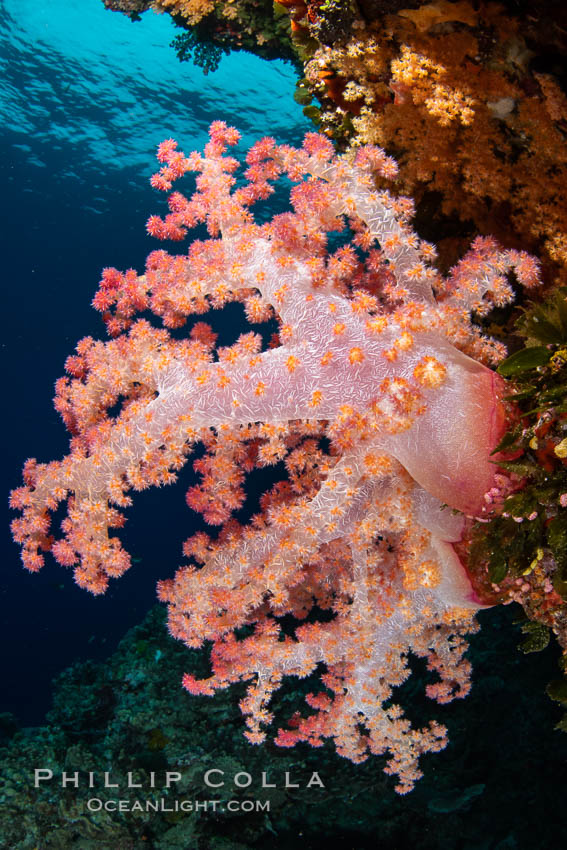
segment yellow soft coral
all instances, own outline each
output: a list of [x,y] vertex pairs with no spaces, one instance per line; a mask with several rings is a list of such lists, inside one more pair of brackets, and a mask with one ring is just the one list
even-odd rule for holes
[[465,92],[445,83],[443,79],[447,74],[447,68],[416,52],[406,45],[402,45],[400,56],[391,63],[391,77],[390,88],[397,92],[407,91],[416,105],[424,104],[428,112],[437,118],[442,125],[447,125],[456,120],[465,126],[471,124],[474,117],[474,100]]
[[306,65],[306,79],[321,102],[321,127],[328,135],[347,137],[352,146],[369,143],[387,148],[399,158],[401,187],[418,201],[431,191],[439,194],[443,213],[472,223],[480,233],[494,233],[511,245],[522,244],[540,252],[550,274],[559,274],[559,281],[567,282],[567,201],[559,189],[567,179],[567,150],[564,139],[567,99],[551,75],[530,71],[531,53],[526,46],[520,24],[495,4],[438,3],[382,17],[370,22],[357,21],[347,41],[319,47]]
[[199,23],[202,19],[212,11],[215,5],[215,0],[155,0],[153,7],[158,11],[166,11],[172,14],[178,14],[186,18],[188,23],[192,25]]

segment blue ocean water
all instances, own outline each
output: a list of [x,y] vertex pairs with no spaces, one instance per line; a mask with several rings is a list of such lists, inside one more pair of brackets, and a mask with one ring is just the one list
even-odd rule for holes
[[[297,74],[290,65],[279,61],[267,62],[241,52],[223,58],[218,70],[205,76],[200,68],[179,61],[169,44],[177,32],[169,16],[147,12],[138,23],[104,8],[101,0],[0,0],[0,122],[4,304],[2,338],[3,383],[5,412],[2,422],[4,452],[2,493],[20,484],[22,463],[30,454],[45,462],[66,453],[67,434],[52,404],[54,382],[63,372],[64,359],[83,335],[104,338],[104,326],[90,306],[103,266],[143,269],[145,255],[157,246],[144,232],[148,215],[165,211],[165,197],[150,188],[148,178],[156,169],[155,148],[162,139],[174,136],[185,150],[202,149],[211,120],[222,119],[241,130],[240,152],[266,133],[293,145],[311,128],[292,96]],[[30,575],[21,569],[18,551],[8,536],[8,515],[2,520],[2,628],[4,701],[0,710],[11,710],[26,724],[39,722],[49,704],[51,678],[75,659],[105,656],[155,600],[155,580],[172,575],[181,559],[181,542],[192,531],[180,489],[145,500],[127,528],[138,564],[103,597],[95,599],[75,587],[71,576],[50,562],[39,575]]]

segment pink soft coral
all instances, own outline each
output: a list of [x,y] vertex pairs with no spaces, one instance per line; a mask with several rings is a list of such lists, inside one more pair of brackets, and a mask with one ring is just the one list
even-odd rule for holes
[[[470,323],[470,313],[512,299],[506,275],[512,267],[525,286],[537,281],[537,266],[523,253],[502,250],[490,239],[479,240],[445,281],[431,266],[435,251],[410,230],[411,203],[375,189],[374,174],[395,177],[396,164],[376,148],[364,148],[354,157],[336,157],[328,139],[309,133],[300,151],[263,139],[248,153],[246,179],[235,189],[237,161],[224,155],[239,134],[217,121],[203,155],[184,156],[171,139],[159,146],[160,169],[152,184],[165,191],[188,170],[198,171],[196,192],[190,199],[173,192],[167,218],[151,217],[147,229],[157,237],[181,239],[192,227],[205,222],[210,238],[192,243],[186,256],[151,253],[143,276],[106,269],[95,301],[115,339],[105,343],[84,339],[66,365],[70,376],[58,382],[56,405],[73,435],[69,457],[47,465],[27,462],[24,486],[11,497],[23,515],[12,524],[28,570],[40,569],[47,548],[61,564],[74,567],[77,583],[98,594],[130,565],[127,555],[106,529],[123,524],[118,508],[130,505],[128,491],[171,482],[199,439],[207,452],[198,465],[203,480],[187,494],[189,505],[223,528],[215,541],[201,532],[187,542],[184,553],[198,562],[159,584],[159,597],[169,604],[169,631],[193,648],[212,640],[212,677],[200,682],[187,675],[183,683],[192,692],[209,694],[240,679],[252,680],[242,705],[251,742],[260,742],[271,719],[268,700],[285,675],[307,676],[324,664],[320,693],[309,695],[310,716],[295,716],[275,740],[284,747],[303,739],[314,745],[331,736],[341,754],[357,762],[371,753],[390,753],[387,771],[400,775],[399,792],[407,792],[419,776],[418,756],[446,745],[445,729],[437,724],[415,731],[391,699],[393,688],[408,678],[408,652],[424,657],[440,679],[427,693],[442,702],[467,693],[469,671],[462,634],[475,629],[473,613],[479,606],[452,544],[460,538],[464,519],[441,507],[443,503],[470,516],[480,514],[495,477],[490,455],[503,429],[499,379],[480,360],[495,360],[504,352]],[[134,315],[148,308],[170,328],[230,301],[242,301],[249,322],[262,322],[275,314],[280,326],[276,344],[264,351],[260,334],[245,333],[230,347],[214,350],[215,336],[208,325],[197,321],[187,339],[176,339]],[[242,528],[230,515],[243,504],[245,475],[255,468],[284,461],[288,477],[262,498],[263,512]],[[296,184],[291,191],[292,211],[256,225],[249,206],[273,193],[272,182],[284,172]],[[64,499],[69,505],[62,540],[49,536],[49,515]],[[344,231],[349,224],[351,243],[328,253],[328,233]],[[288,614],[303,622],[290,638],[282,633],[279,617]],[[235,636],[243,625],[254,627],[247,638]],[[316,621],[315,610],[326,610],[325,622]]]

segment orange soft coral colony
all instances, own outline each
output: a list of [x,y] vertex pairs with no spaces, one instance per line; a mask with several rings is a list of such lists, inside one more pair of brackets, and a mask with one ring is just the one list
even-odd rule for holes
[[[418,755],[445,746],[445,729],[436,724],[414,731],[398,706],[389,704],[393,688],[408,678],[408,652],[424,657],[440,679],[427,693],[442,702],[467,693],[469,669],[462,635],[475,629],[473,614],[479,605],[452,544],[461,538],[463,518],[441,509],[443,502],[469,515],[480,515],[495,478],[490,455],[504,427],[499,380],[483,363],[504,356],[499,344],[483,337],[469,317],[511,300],[510,269],[526,287],[538,281],[538,264],[523,252],[502,250],[492,239],[479,239],[445,280],[430,265],[436,253],[410,229],[411,203],[375,189],[373,174],[394,178],[397,166],[379,148],[364,147],[354,156],[336,156],[328,139],[309,133],[301,149],[280,146],[265,138],[249,151],[244,179],[236,182],[237,161],[225,153],[240,138],[234,129],[215,121],[204,153],[185,156],[171,139],[159,146],[160,170],[151,182],[165,192],[187,171],[197,171],[197,188],[191,199],[174,191],[165,220],[153,215],[147,229],[158,238],[183,239],[190,228],[205,222],[210,238],[192,243],[186,256],[157,251],[148,256],[145,275],[106,269],[94,302],[115,338],[106,343],[84,339],[66,365],[69,376],[58,382],[56,404],[73,436],[68,457],[48,465],[27,461],[24,486],[12,494],[12,505],[22,513],[12,526],[28,570],[40,569],[46,549],[64,566],[73,566],[77,583],[98,594],[129,566],[129,558],[107,528],[121,526],[130,491],[171,482],[198,439],[207,449],[197,468],[203,480],[188,492],[188,504],[222,529],[216,541],[201,533],[186,542],[185,554],[198,562],[159,584],[159,597],[169,605],[169,631],[193,648],[212,640],[212,677],[200,682],[187,675],[183,683],[192,692],[209,694],[240,679],[252,681],[242,706],[251,742],[260,743],[272,718],[267,706],[284,675],[306,676],[324,663],[320,692],[309,696],[310,716],[294,718],[275,740],[285,747],[303,739],[315,745],[332,736],[340,754],[358,762],[371,753],[390,753],[387,771],[400,777],[398,791],[407,792],[419,776]],[[213,329],[199,320],[185,339],[176,339],[135,316],[149,309],[171,328],[230,301],[241,301],[251,324],[277,315],[279,341],[264,351],[260,334],[245,333],[230,347],[216,349]],[[289,477],[262,498],[263,513],[243,528],[230,517],[242,504],[247,472],[283,460]],[[290,178],[292,210],[258,226],[249,207],[273,193],[272,183],[285,173]],[[66,499],[68,510],[60,540],[51,536],[49,515]],[[292,639],[280,633],[279,617],[288,614],[303,622]],[[327,234],[341,231],[352,240],[330,254]],[[314,622],[314,608],[332,612],[325,622]],[[254,626],[247,639],[234,637],[242,625]]]

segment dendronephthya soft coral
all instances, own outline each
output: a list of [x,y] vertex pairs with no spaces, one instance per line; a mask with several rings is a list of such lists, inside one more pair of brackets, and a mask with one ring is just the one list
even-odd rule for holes
[[[23,512],[12,526],[28,570],[38,570],[48,549],[62,565],[74,567],[77,583],[97,594],[130,566],[128,556],[107,529],[124,523],[119,508],[130,505],[129,491],[172,482],[197,441],[204,441],[207,454],[197,462],[203,481],[188,494],[189,504],[223,529],[215,540],[200,532],[187,541],[184,552],[196,562],[159,584],[159,597],[168,603],[170,632],[193,648],[212,640],[212,676],[202,681],[187,675],[183,683],[192,692],[209,694],[238,680],[251,681],[242,706],[251,742],[260,743],[272,718],[267,703],[284,676],[321,672],[319,692],[306,698],[312,713],[294,718],[275,740],[286,747],[301,739],[315,745],[332,736],[340,754],[359,762],[370,752],[391,755],[386,770],[399,776],[398,792],[407,792],[419,776],[418,757],[446,745],[445,728],[436,723],[415,731],[392,699],[392,689],[409,677],[408,653],[424,657],[440,679],[427,692],[441,702],[466,694],[469,686],[463,634],[475,630],[474,613],[480,606],[452,544],[461,538],[465,517],[483,516],[485,492],[494,488],[494,465],[489,458],[505,427],[500,380],[484,363],[504,356],[502,346],[483,337],[469,318],[512,299],[508,271],[527,287],[538,281],[537,262],[522,252],[501,250],[491,239],[480,239],[445,280],[431,266],[436,252],[410,229],[411,203],[375,189],[374,174],[393,179],[397,166],[379,148],[361,148],[354,157],[337,156],[326,138],[309,133],[301,150],[278,145],[270,138],[258,142],[248,154],[245,179],[236,181],[237,160],[224,155],[239,133],[215,121],[205,152],[185,157],[170,139],[158,148],[162,167],[152,184],[163,191],[189,170],[198,172],[196,191],[190,199],[174,191],[167,218],[151,217],[147,229],[158,238],[183,239],[189,229],[204,221],[210,238],[192,243],[186,256],[151,253],[143,276],[106,269],[94,302],[115,338],[106,343],[83,339],[58,385],[56,404],[72,434],[71,452],[64,460],[46,465],[27,461],[24,486],[12,494],[12,504]],[[183,340],[134,316],[149,309],[171,328],[230,301],[241,301],[249,322],[262,322],[275,314],[279,324],[278,341],[266,349],[259,334],[245,333],[230,347],[215,349],[213,329],[199,320]],[[243,503],[245,477],[253,468],[283,461],[287,477],[262,496],[262,512],[243,527],[231,516]],[[292,211],[256,225],[249,206],[273,193],[272,182],[284,173],[292,181]],[[62,539],[50,536],[49,515],[67,499]],[[296,625],[291,636],[282,629],[282,616],[291,614]],[[329,234],[343,232],[342,246],[329,251]]]

